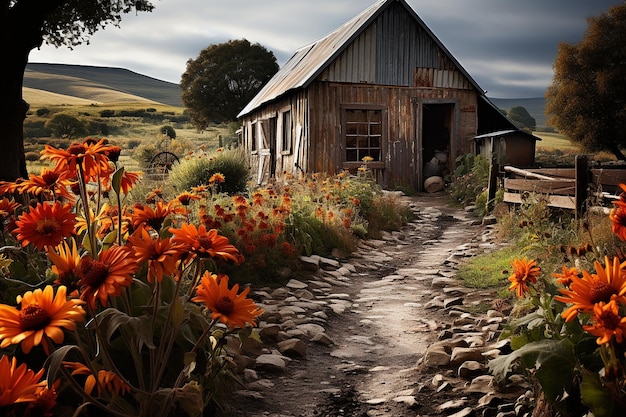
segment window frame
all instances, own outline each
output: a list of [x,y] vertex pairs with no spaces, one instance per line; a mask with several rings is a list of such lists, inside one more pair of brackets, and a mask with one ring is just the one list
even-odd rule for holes
[[[341,122],[343,150],[342,160],[344,169],[352,169],[360,167],[364,164],[362,158],[355,160],[348,160],[348,150],[355,150],[358,152],[362,149],[377,149],[379,153],[379,159],[367,163],[368,167],[380,169],[385,167],[386,148],[387,136],[387,107],[383,105],[371,104],[364,104],[354,103],[352,104],[345,104],[341,106]],[[359,110],[368,112],[373,111],[380,111],[380,122],[379,147],[373,147],[369,146],[364,148],[360,148],[357,143],[357,147],[348,147],[348,111]],[[368,128],[366,136],[369,138],[377,136],[371,134],[371,119],[368,114],[367,121]],[[364,136],[363,134],[359,133],[354,135],[355,137]],[[371,141],[368,138],[368,143]]]
[[[293,150],[293,118],[292,114],[291,109],[287,109],[280,113],[280,121],[281,125],[280,130],[280,155],[288,155],[292,154]],[[286,123],[286,116],[288,116],[288,123]]]

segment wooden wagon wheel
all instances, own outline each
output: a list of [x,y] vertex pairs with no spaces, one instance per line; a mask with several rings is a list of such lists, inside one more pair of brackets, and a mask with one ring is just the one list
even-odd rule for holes
[[171,170],[174,163],[179,161],[178,157],[174,154],[167,151],[157,153],[151,160],[150,163],[151,172],[158,174],[166,174]]

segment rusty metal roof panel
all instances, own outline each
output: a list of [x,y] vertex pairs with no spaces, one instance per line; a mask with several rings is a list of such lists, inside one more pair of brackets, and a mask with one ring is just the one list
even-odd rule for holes
[[312,43],[299,48],[289,60],[245,107],[237,117],[245,116],[264,104],[277,99],[290,91],[306,87],[331,63],[342,53],[359,34],[363,31],[391,4],[395,2],[402,4],[413,17],[457,67],[476,89],[483,95],[483,91],[445,47],[437,38],[404,0],[379,0],[371,6],[358,15],[327,35]]

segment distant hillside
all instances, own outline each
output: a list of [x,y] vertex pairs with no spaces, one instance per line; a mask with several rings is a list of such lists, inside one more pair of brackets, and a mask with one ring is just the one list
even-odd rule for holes
[[519,106],[524,107],[535,120],[537,127],[546,127],[546,117],[544,113],[545,105],[545,98],[543,97],[511,99],[491,98],[490,96],[489,100],[499,108],[507,112],[513,107]]
[[35,90],[39,90],[45,92],[54,93],[54,97],[64,96],[81,99],[96,103],[118,102],[131,102],[144,101],[182,107],[181,91],[179,85],[136,73],[126,69],[118,68],[75,65],[36,63],[28,63],[24,78],[24,86],[32,98]]

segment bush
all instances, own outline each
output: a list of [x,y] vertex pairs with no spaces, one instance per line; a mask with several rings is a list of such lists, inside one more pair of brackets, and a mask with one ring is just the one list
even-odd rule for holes
[[450,178],[450,183],[448,187],[448,192],[453,203],[460,206],[464,206],[475,203],[477,198],[487,188],[489,179],[489,161],[482,157],[471,154],[467,154],[457,158],[457,168]]
[[37,116],[42,117],[48,115],[50,112],[51,111],[47,108],[39,108],[41,109],[37,109],[36,114]]
[[57,137],[61,137],[76,138],[89,135],[89,133],[85,124],[75,117],[64,113],[57,113],[46,123],[46,127],[50,129],[53,135]]
[[186,159],[180,161],[180,163],[175,165],[170,173],[169,180],[170,183],[180,189],[187,190],[200,185],[205,185],[209,184],[209,180],[213,174],[219,173],[223,175],[225,179],[224,183],[219,184],[219,191],[231,194],[240,193],[246,191],[250,173],[247,163],[244,156],[241,152],[234,150],[229,150],[218,152],[213,156],[203,155],[197,156],[193,155]]

